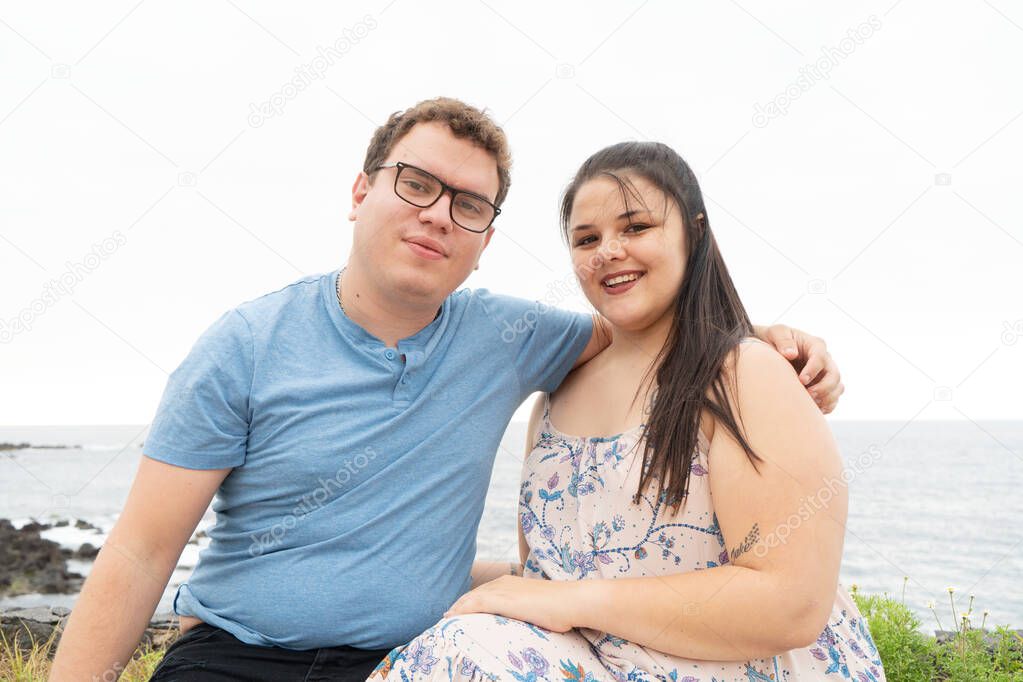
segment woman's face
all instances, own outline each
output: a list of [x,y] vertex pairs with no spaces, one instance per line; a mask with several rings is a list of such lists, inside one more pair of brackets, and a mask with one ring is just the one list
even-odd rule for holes
[[583,291],[596,310],[618,328],[634,331],[646,329],[671,314],[672,306],[683,280],[687,255],[683,222],[679,208],[674,200],[652,183],[637,174],[619,174],[626,187],[625,193],[613,177],[599,176],[583,184],[576,193],[569,221],[569,245],[574,268]]

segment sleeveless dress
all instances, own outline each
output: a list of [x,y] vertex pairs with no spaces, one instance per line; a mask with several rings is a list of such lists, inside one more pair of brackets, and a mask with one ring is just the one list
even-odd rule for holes
[[[540,436],[524,462],[519,498],[519,523],[529,547],[524,576],[536,579],[570,580],[660,576],[714,568],[729,561],[710,496],[708,442],[701,432],[693,463],[687,500],[676,515],[651,488],[638,505],[632,504],[642,466],[643,425],[612,437],[576,437],[559,432],[550,422],[549,401],[546,397]],[[881,661],[864,619],[845,590],[839,585],[827,626],[813,645],[765,659],[731,662],[684,659],[633,643],[609,633],[580,628],[559,634],[526,622],[489,614],[470,614],[443,619],[408,644],[392,650],[368,679],[408,682],[422,680],[513,680],[520,682],[662,681],[666,682],[820,680],[884,681]]]

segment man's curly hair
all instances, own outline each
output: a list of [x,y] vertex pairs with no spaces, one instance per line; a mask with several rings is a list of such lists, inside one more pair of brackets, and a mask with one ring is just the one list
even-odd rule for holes
[[453,98],[440,97],[420,102],[405,111],[392,114],[386,123],[376,130],[367,149],[363,170],[372,177],[378,167],[383,164],[397,142],[409,132],[416,123],[440,122],[446,125],[456,137],[469,140],[493,155],[497,163],[499,185],[495,203],[499,206],[503,203],[510,186],[511,155],[505,133],[485,112]]

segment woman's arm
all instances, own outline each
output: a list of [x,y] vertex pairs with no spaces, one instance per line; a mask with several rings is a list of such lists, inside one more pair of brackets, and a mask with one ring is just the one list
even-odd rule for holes
[[611,324],[598,313],[592,314],[593,330],[589,341],[574,363],[573,370],[584,364],[604,350],[610,345],[612,338]]
[[742,346],[734,357],[739,390],[730,392],[734,414],[741,414],[740,426],[753,450],[762,458],[755,468],[724,426],[714,426],[709,459],[711,494],[731,562],[723,566],[663,577],[551,581],[502,578],[462,597],[448,613],[490,612],[528,621],[558,631],[585,626],[672,654],[704,660],[742,660],[769,656],[811,643],[822,631],[834,602],[844,535],[847,500],[837,448],[822,415],[783,358],[766,346],[756,343]]
[[739,390],[731,394],[733,414],[741,415],[740,427],[752,449],[764,460],[753,465],[732,435],[720,423],[715,426],[709,457],[711,494],[730,560],[728,565],[689,573],[653,578],[578,581],[576,625],[604,631],[669,653],[699,659],[741,659],[768,656],[810,644],[824,628],[834,602],[843,545],[848,495],[842,480],[841,458],[826,422],[784,359],[765,344],[743,344],[735,356]]
[[[757,338],[773,346],[775,350],[788,360],[799,373],[799,380],[824,414],[832,413],[844,389],[839,370],[823,339],[783,324],[775,324],[770,326],[754,325],[754,332]],[[574,368],[581,366],[607,348],[612,339],[611,323],[598,314],[593,314],[593,332],[590,340],[574,364]]]

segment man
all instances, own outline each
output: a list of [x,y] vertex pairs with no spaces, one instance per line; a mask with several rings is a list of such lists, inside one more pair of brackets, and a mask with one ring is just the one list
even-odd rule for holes
[[[153,679],[363,680],[388,650],[430,626],[473,583],[497,576],[493,565],[473,564],[477,531],[496,450],[512,414],[532,391],[553,391],[570,370],[605,348],[608,339],[593,330],[600,320],[478,290],[456,290],[477,265],[494,232],[493,221],[508,190],[510,159],[505,135],[485,114],[455,100],[437,98],[393,116],[375,133],[352,191],[353,247],[344,271],[306,278],[226,313],[204,334],[168,382],[124,510],[100,553],[63,636],[50,679],[75,680],[119,671],[132,653],[188,538],[213,497],[218,520],[192,577],[178,592],[174,603],[185,635],[169,650]],[[802,368],[827,411],[843,390],[821,340],[778,326],[761,334]]]

